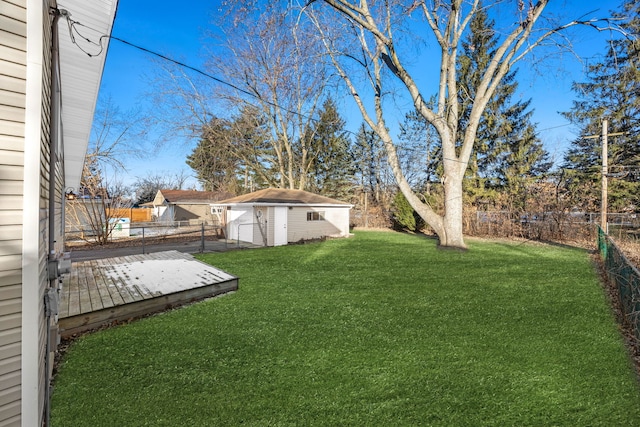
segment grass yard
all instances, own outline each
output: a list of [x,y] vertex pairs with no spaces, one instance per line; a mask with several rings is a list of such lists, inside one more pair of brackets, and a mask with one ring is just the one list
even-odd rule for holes
[[480,426],[528,425],[533,426],[640,426],[640,395],[639,386],[596,274],[585,251],[547,245],[470,241],[470,252],[438,251],[434,241],[422,237],[388,232],[357,232],[354,238],[303,245],[209,254],[202,259],[241,278],[239,292],[83,337],[73,344],[60,366],[52,398],[52,426],[407,426],[411,425]]

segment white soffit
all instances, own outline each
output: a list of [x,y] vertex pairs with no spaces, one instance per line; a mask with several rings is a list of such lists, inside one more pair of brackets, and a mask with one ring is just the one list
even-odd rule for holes
[[[89,140],[109,41],[108,37],[102,38],[103,49],[101,53],[99,47],[88,43],[75,33],[75,41],[86,51],[97,56],[89,56],[72,42],[67,19],[61,16],[58,22],[62,112],[62,129],[64,148],[65,176],[65,185],[78,191],[82,170]],[[83,25],[76,28],[84,36],[95,42],[99,42],[102,35],[110,35],[117,7],[118,0],[66,0],[58,2],[58,9],[68,11],[71,19]]]

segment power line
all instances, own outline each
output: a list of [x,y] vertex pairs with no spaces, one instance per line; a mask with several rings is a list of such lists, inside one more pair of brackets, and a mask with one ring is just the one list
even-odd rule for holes
[[[84,27],[93,31],[100,32],[92,28],[72,19],[70,13],[65,10],[57,9],[55,12],[66,18],[69,27],[69,31],[71,40],[79,49],[90,57],[95,57],[101,55],[104,51],[103,39],[107,38],[118,41],[129,46],[177,65],[193,71],[212,80],[258,100],[271,106],[306,119],[315,121],[317,120],[298,112],[290,110],[275,103],[264,99],[255,93],[249,91],[195,67],[169,57],[160,53],[112,35],[103,34],[99,37],[99,41],[95,42],[89,38],[80,33],[77,27]],[[91,53],[87,51],[76,42],[76,35],[83,39],[88,43],[101,48],[97,53]]]
[[[107,38],[118,41],[124,44],[192,71],[246,95],[256,99],[271,106],[311,121],[318,122],[319,120],[298,112],[290,110],[268,100],[263,99],[257,94],[249,91],[200,69],[191,65],[187,64],[145,47],[136,44],[116,36],[106,34],[102,34],[96,42],[81,33],[77,27],[83,27],[100,34],[100,31],[72,19],[70,14],[67,10],[61,9],[51,9],[56,13],[65,18],[67,21],[71,41],[77,48],[90,57],[96,57],[101,55],[104,51],[103,40]],[[98,53],[91,53],[84,49],[76,40],[76,35],[88,43],[99,48]],[[565,124],[537,130],[534,134],[536,136],[545,131],[568,126],[572,124]],[[416,148],[410,148],[405,145],[396,144],[397,148],[407,151],[420,151]],[[467,164],[468,163],[457,159],[447,158],[443,158],[444,161],[449,161]],[[354,131],[345,130],[350,134],[357,135]]]

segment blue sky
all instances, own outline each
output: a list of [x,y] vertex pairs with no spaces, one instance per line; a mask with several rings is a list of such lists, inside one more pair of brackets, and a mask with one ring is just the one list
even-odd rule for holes
[[[206,42],[206,31],[212,31],[211,22],[221,14],[219,1],[191,1],[183,3],[163,0],[120,0],[112,35],[202,69],[207,58],[203,47]],[[533,121],[538,123],[539,134],[547,149],[556,160],[560,160],[570,141],[575,137],[574,130],[558,112],[568,110],[575,96],[570,90],[572,81],[582,81],[583,64],[571,55],[550,57],[543,67],[534,71],[530,63],[525,62],[520,65],[518,75],[520,95],[524,99],[531,98],[534,111]],[[139,108],[149,108],[149,94],[155,90],[147,75],[154,66],[153,58],[148,54],[113,39],[110,44],[100,91],[100,98],[107,98],[123,112]],[[191,172],[184,160],[194,146],[177,139],[174,143],[164,144],[159,152],[144,159],[131,159],[126,161],[127,171],[121,178],[126,183],[130,183],[138,177],[161,173]],[[619,1],[572,0],[552,1],[549,12],[573,18],[594,10],[599,10],[587,17],[605,16],[609,10],[617,8]],[[585,29],[575,33],[574,48],[581,57],[590,57],[604,53],[608,34]],[[347,116],[349,129],[354,130],[361,124],[358,112],[342,112]],[[187,184],[195,186],[196,180],[192,179]]]

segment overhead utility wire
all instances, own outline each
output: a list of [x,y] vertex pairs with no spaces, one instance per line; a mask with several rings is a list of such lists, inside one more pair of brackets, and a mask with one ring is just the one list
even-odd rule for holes
[[[93,31],[99,32],[99,31],[72,19],[70,14],[67,10],[61,9],[53,9],[54,13],[58,13],[67,20],[71,41],[84,53],[90,57],[96,57],[101,55],[104,50],[103,39],[108,38],[112,39],[152,55],[193,71],[226,86],[230,87],[242,93],[266,103],[271,106],[281,109],[287,112],[314,121],[318,119],[311,118],[301,113],[289,110],[273,102],[263,99],[256,94],[241,88],[234,84],[214,76],[202,70],[149,49],[135,44],[115,36],[105,34],[101,35],[98,42],[93,41],[79,32],[76,26],[84,27]],[[101,49],[96,53],[92,53],[88,52],[76,42],[74,32],[86,42],[98,47]],[[418,151],[416,149],[397,144],[395,147],[409,151]],[[536,134],[552,129],[571,125],[567,124],[539,130]],[[464,163],[468,163],[457,159],[443,158],[443,160]],[[346,131],[355,135],[355,133],[347,130]]]
[[[122,43],[185,68],[193,71],[226,86],[230,87],[244,94],[257,99],[269,105],[280,109],[289,113],[297,115],[310,120],[316,120],[303,114],[290,110],[270,101],[265,100],[256,94],[241,88],[234,84],[212,75],[202,70],[149,49],[135,44],[115,36],[105,34],[101,35],[97,43],[93,41],[79,32],[76,26],[81,26],[97,32],[96,30],[72,19],[68,11],[64,10],[58,10],[57,13],[66,18],[68,23],[71,41],[83,52],[90,57],[95,57],[101,55],[104,50],[103,39],[107,38],[118,41]],[[85,41],[100,48],[99,52],[93,54],[88,52],[84,49],[76,42],[74,32]]]

